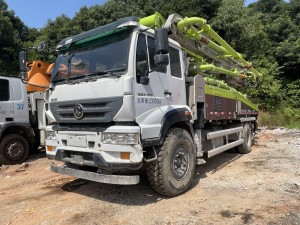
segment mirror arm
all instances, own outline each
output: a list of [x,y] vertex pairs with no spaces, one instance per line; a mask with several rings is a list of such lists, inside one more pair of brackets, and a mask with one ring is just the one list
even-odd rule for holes
[[27,84],[25,85],[30,85],[36,87],[44,88],[48,89],[50,87],[48,86],[38,85],[30,83],[29,83],[21,78],[22,83]]
[[147,28],[139,31],[141,33],[142,33],[150,29],[160,28],[156,25],[154,25],[152,26]]

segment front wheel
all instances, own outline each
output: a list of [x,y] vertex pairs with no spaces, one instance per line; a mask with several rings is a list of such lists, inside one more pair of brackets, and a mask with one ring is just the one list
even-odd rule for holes
[[192,139],[190,135],[186,130],[178,128],[174,128],[169,131],[166,137],[164,142],[159,151],[157,161],[150,163],[147,168],[147,174],[150,184],[155,191],[163,195],[170,196],[176,196],[182,193],[187,190],[190,185],[194,175],[196,158],[195,151]]
[[29,154],[29,145],[25,138],[20,135],[16,134],[10,134],[8,135],[3,137],[0,144],[0,163],[7,165],[18,164],[24,162],[27,158]]

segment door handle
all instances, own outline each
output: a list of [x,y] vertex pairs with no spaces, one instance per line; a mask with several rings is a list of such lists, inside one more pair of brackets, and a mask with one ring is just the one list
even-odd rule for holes
[[167,90],[164,90],[164,95],[168,96],[166,95],[171,96],[172,94],[173,93]]

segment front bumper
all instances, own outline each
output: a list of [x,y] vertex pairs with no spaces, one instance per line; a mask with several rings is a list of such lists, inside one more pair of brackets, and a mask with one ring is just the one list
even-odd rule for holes
[[86,171],[73,169],[62,166],[54,165],[56,164],[51,164],[51,171],[54,172],[65,175],[74,176],[80,178],[97,182],[110,184],[129,185],[133,185],[138,184],[140,179],[138,175],[124,176],[126,175],[109,175]]
[[[140,134],[140,128],[136,126],[111,126],[103,132],[63,131],[56,131],[56,138],[51,140],[46,140],[46,146],[47,144],[46,153],[48,158],[57,160],[82,166],[89,166],[112,170],[118,170],[122,169],[137,170],[142,166],[143,160],[143,153],[141,144],[128,145],[112,144],[106,144],[102,142],[102,137],[104,132],[136,133]],[[125,152],[129,157],[124,159],[120,156]],[[51,128],[47,128],[48,131],[51,131]]]
[[60,161],[62,161],[68,163],[79,165],[89,166],[101,168],[109,170],[121,170],[125,169],[132,170],[137,170],[141,168],[142,166],[142,162],[135,163],[131,162],[124,162],[120,163],[116,162],[108,162],[104,159],[100,153],[77,152],[60,149],[58,149],[55,156],[51,155],[47,155],[49,159],[54,159]]

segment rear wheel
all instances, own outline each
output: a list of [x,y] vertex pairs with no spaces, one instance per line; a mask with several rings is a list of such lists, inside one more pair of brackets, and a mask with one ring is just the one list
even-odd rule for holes
[[29,145],[25,138],[20,135],[16,134],[10,134],[8,135],[3,137],[0,144],[0,162],[7,165],[18,164],[24,162],[27,158],[29,154]]
[[251,151],[252,143],[252,130],[249,124],[247,123],[245,124],[244,125],[243,130],[243,134],[242,136],[244,140],[243,144],[238,146],[238,151],[241,153],[245,154],[250,152]]
[[190,135],[186,130],[178,128],[172,128],[166,137],[165,141],[158,154],[158,160],[149,164],[147,168],[147,174],[150,184],[155,191],[163,195],[170,196],[175,196],[180,194],[184,192],[190,185],[194,175],[196,158],[195,157],[195,152],[192,139]]

